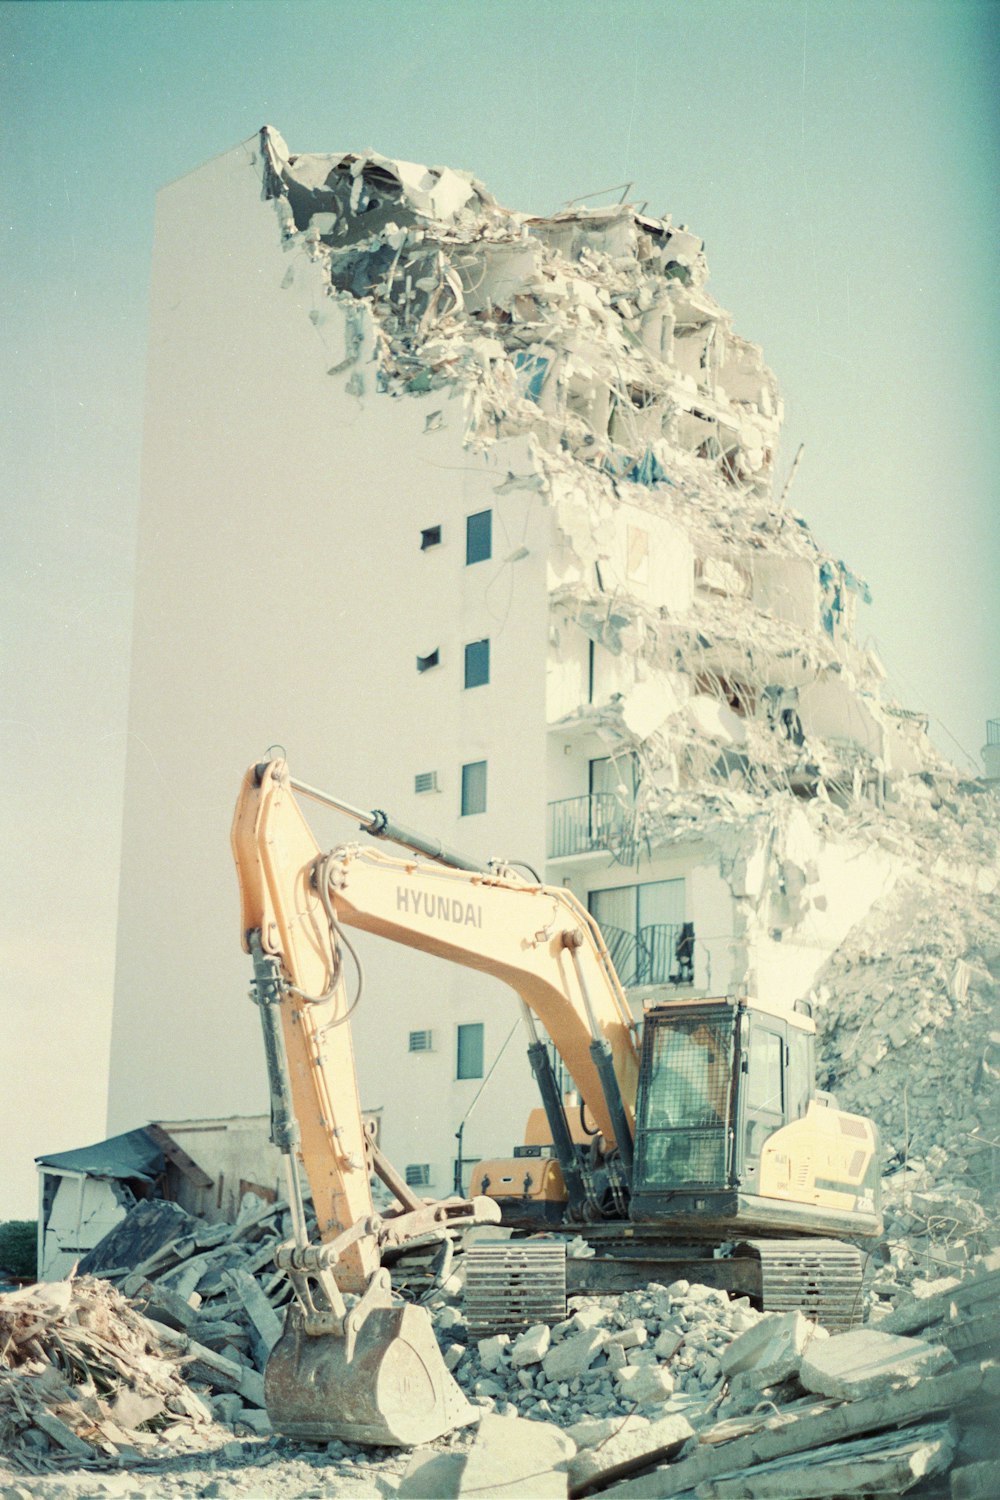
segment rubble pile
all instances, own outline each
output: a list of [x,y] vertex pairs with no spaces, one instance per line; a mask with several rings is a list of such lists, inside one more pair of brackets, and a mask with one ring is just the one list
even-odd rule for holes
[[[680,813],[663,795],[696,787],[746,811],[747,794],[824,787],[842,801],[879,772],[872,745],[884,729],[905,761],[912,757],[916,726],[896,717],[846,754],[835,738],[811,729],[798,695],[829,675],[833,695],[860,689],[871,697],[860,717],[878,716],[882,666],[850,639],[857,601],[868,597],[867,585],[816,543],[804,519],[772,494],[783,403],[759,347],[734,334],[731,316],[710,296],[703,243],[691,231],[625,203],[605,208],[575,207],[543,219],[502,207],[471,175],[362,153],[293,155],[275,131],[262,131],[266,192],[276,205],[289,266],[283,285],[293,285],[301,262],[321,269],[328,300],[309,313],[334,358],[328,373],[359,400],[375,390],[399,398],[441,391],[443,400],[462,397],[464,441],[474,449],[516,443],[531,454],[529,475],[510,473],[508,484],[536,488],[554,513],[558,537],[550,583],[554,638],[565,620],[611,654],[619,687],[592,717],[622,750],[639,754],[646,772],[635,802],[634,844],[658,835]],[[648,535],[624,566],[614,553],[623,513],[672,546],[678,576],[690,571],[696,587],[678,586],[674,598],[633,586],[648,570]],[[444,406],[425,417],[428,432],[454,419]]]
[[6,1434],[4,1445],[21,1468],[36,1472],[59,1466],[130,1463],[152,1455],[216,1446],[232,1437],[268,1436],[272,1429],[264,1407],[263,1368],[281,1329],[290,1283],[273,1265],[275,1248],[289,1229],[285,1204],[265,1204],[254,1193],[246,1193],[236,1224],[203,1222],[173,1203],[152,1199],[141,1202],[79,1263],[84,1274],[0,1298],[0,1397]]
[[619,1297],[571,1298],[571,1316],[560,1324],[470,1341],[458,1306],[441,1296],[433,1316],[445,1357],[484,1417],[480,1432],[454,1438],[449,1456],[417,1455],[399,1490],[410,1497],[473,1494],[485,1473],[498,1483],[496,1465],[537,1424],[576,1445],[545,1472],[546,1488],[536,1470],[516,1493],[658,1497],[759,1497],[891,1494],[994,1496],[994,1426],[1000,1409],[999,1255],[976,1263],[952,1291],[907,1300],[878,1327],[830,1335],[797,1312],[761,1314],[713,1289],[679,1282],[668,1288],[654,1284]]
[[467,1344],[455,1337],[466,1330],[462,1312],[445,1303],[436,1313],[434,1321],[450,1368],[471,1398],[489,1397],[502,1412],[511,1409],[523,1416],[555,1421],[566,1427],[585,1419],[618,1418],[638,1411],[646,1416],[708,1404],[723,1386],[721,1355],[736,1335],[753,1326],[761,1317],[744,1298],[732,1302],[723,1291],[679,1281],[668,1287],[653,1285],[617,1296],[573,1298],[573,1315],[551,1328],[542,1323],[515,1337],[502,1333]]
[[[887,1164],[883,1185],[889,1258],[875,1280],[880,1297],[892,1299],[899,1287],[952,1273],[971,1257],[1000,1245],[1000,905],[996,889],[998,807],[992,795],[965,795],[949,807],[927,810],[915,824],[897,817],[891,831],[906,865],[896,885],[832,956],[813,991],[826,1077],[841,1106],[869,1115],[880,1124]],[[984,843],[993,860],[983,858]]]
[[558,1496],[797,1496],[811,1493],[947,1495],[949,1470],[962,1496],[994,1495],[993,1439],[1000,1392],[997,1374],[1000,1255],[973,1264],[946,1290],[904,1300],[876,1326],[832,1336],[797,1312],[763,1314],[715,1289],[682,1281],[606,1296],[574,1296],[562,1322],[475,1339],[462,1312],[460,1268],[424,1298],[447,1364],[479,1413],[480,1421],[411,1456],[334,1441],[319,1450],[269,1437],[258,1365],[269,1347],[257,1298],[274,1279],[270,1264],[246,1268],[276,1243],[284,1210],[249,1197],[235,1226],[195,1225],[173,1205],[142,1203],[96,1250],[121,1253],[130,1241],[147,1252],[137,1267],[107,1266],[132,1299],[94,1275],[45,1284],[0,1298],[0,1439],[15,1471],[30,1476],[121,1467],[156,1475],[157,1494],[190,1494],[202,1460],[210,1471],[227,1464],[231,1477],[198,1487],[197,1494],[314,1494],[320,1469],[331,1494],[461,1495],[490,1492]]
[[220,1439],[210,1404],[188,1384],[183,1360],[129,1300],[98,1278],[84,1277],[76,1280],[39,1284],[0,1296],[0,1446],[9,1461],[29,1473],[43,1473],[67,1466],[101,1467],[144,1455],[151,1449],[175,1451],[206,1446]]

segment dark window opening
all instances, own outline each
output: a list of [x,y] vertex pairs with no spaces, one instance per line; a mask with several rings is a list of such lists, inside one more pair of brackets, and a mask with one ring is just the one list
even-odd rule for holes
[[471,1023],[457,1026],[457,1050],[456,1073],[457,1079],[479,1079],[483,1077],[484,1039],[484,1023]]
[[421,530],[421,550],[425,550],[429,548],[440,544],[442,539],[442,529],[440,525],[435,525]]
[[465,645],[464,668],[464,686],[466,689],[488,684],[490,679],[490,645],[488,638]]
[[425,656],[417,656],[416,661],[418,673],[423,673],[436,666],[439,665],[439,650],[437,649]]
[[466,524],[466,564],[470,565],[477,562],[490,559],[492,554],[492,512],[488,509],[468,516]]

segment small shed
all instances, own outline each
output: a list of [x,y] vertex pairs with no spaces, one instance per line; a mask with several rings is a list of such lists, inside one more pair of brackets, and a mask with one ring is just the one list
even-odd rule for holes
[[258,1116],[153,1123],[94,1144],[35,1158],[39,1173],[38,1272],[40,1279],[60,1279],[144,1197],[173,1201],[202,1219],[235,1221],[244,1192],[251,1191],[267,1201],[274,1201],[282,1189],[281,1157],[269,1140],[269,1118]]
[[161,1184],[166,1163],[161,1148],[146,1129],[136,1129],[95,1144],[36,1158],[39,1173],[38,1278],[52,1281],[67,1275],[76,1261],[109,1232],[141,1198],[162,1196]]

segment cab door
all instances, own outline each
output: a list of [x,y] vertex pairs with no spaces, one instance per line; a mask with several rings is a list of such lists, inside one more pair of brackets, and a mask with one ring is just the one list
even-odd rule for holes
[[741,1070],[742,1098],[740,1140],[742,1160],[738,1170],[744,1189],[750,1192],[759,1192],[761,1150],[768,1137],[785,1124],[788,1118],[788,1081],[786,1075],[787,1046],[786,1023],[770,1016],[744,1016],[746,1042],[742,1048]]

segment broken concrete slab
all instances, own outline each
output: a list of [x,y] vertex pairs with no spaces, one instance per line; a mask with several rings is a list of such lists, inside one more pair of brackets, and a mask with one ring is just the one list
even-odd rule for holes
[[782,1415],[780,1411],[767,1419],[767,1425],[745,1436],[729,1437],[726,1422],[721,1429],[727,1440],[713,1442],[713,1428],[700,1432],[701,1445],[693,1454],[640,1477],[622,1482],[606,1492],[617,1500],[661,1500],[694,1492],[709,1479],[865,1434],[888,1429],[893,1431],[932,1413],[951,1413],[968,1404],[972,1409],[1000,1397],[1000,1370],[987,1367],[960,1369],[925,1378],[916,1384],[840,1405],[815,1415]]
[[557,1344],[553,1345],[542,1360],[542,1367],[547,1379],[555,1382],[571,1380],[579,1376],[590,1367],[608,1340],[608,1330],[594,1327],[586,1331],[570,1335]]
[[954,1364],[954,1357],[944,1347],[868,1328],[863,1328],[836,1335],[825,1341],[813,1342],[802,1358],[799,1370],[799,1380],[807,1390],[836,1399],[855,1400],[875,1394],[893,1383],[933,1374]]
[[549,1326],[545,1324],[539,1324],[531,1327],[518,1337],[511,1351],[511,1361],[513,1368],[517,1369],[542,1362],[551,1345],[551,1334]]
[[465,1452],[435,1453],[417,1452],[396,1491],[401,1500],[454,1500],[465,1495],[501,1499],[523,1497],[527,1500],[564,1500],[568,1492],[568,1464],[576,1450],[573,1441],[551,1423],[485,1414],[470,1448]]
[[651,1422],[622,1421],[601,1441],[581,1448],[570,1462],[569,1475],[571,1488],[575,1496],[587,1490],[600,1478],[602,1486],[634,1470],[637,1464],[647,1467],[672,1458],[695,1432],[690,1423],[682,1414],[668,1414]]
[[945,1471],[956,1449],[956,1435],[952,1424],[941,1422],[917,1427],[904,1434],[890,1436],[884,1433],[847,1443],[840,1443],[704,1481],[697,1489],[699,1500],[819,1500],[823,1497],[903,1495],[923,1479]]
[[799,1310],[766,1316],[758,1323],[741,1334],[721,1353],[720,1360],[722,1373],[729,1378],[752,1372],[754,1385],[761,1388],[779,1383],[798,1371],[803,1354],[814,1340],[829,1338],[827,1331],[806,1319]]

